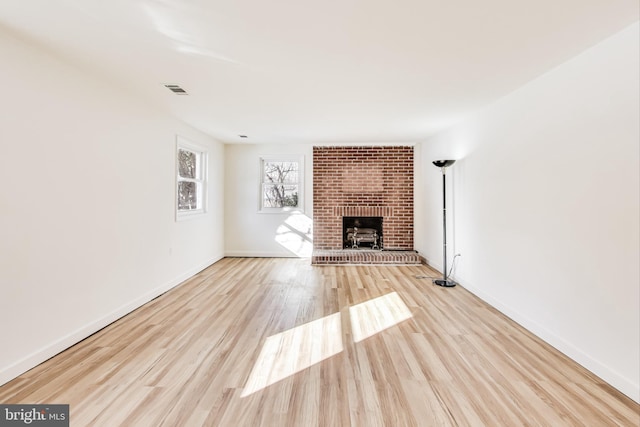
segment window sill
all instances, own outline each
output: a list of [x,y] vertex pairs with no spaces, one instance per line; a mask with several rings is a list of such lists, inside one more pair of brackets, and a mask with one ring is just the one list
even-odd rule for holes
[[205,216],[207,212],[203,209],[197,209],[199,210],[181,211],[176,212],[176,222],[193,219],[200,217]]
[[299,213],[303,214],[305,213],[303,209],[299,208],[293,208],[287,207],[289,208],[265,208],[261,209],[256,213],[263,214],[284,214]]

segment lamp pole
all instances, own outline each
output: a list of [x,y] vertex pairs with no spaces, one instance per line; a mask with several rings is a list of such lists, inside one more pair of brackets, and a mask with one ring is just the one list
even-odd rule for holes
[[443,203],[443,279],[439,279],[433,280],[433,283],[439,286],[446,287],[453,287],[457,285],[454,281],[448,280],[447,265],[447,239],[446,216],[446,168],[452,165],[456,160],[438,160],[433,162],[435,166],[440,168],[442,172],[442,181]]

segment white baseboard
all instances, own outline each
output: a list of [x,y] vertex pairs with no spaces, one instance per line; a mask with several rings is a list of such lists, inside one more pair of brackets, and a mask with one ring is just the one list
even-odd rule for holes
[[552,332],[533,320],[512,309],[501,302],[498,298],[481,291],[472,285],[467,280],[452,277],[453,280],[459,283],[463,283],[463,287],[541,339],[567,356],[636,402],[640,403],[640,386],[621,375],[613,369],[590,356],[578,347]]
[[230,251],[225,253],[225,257],[236,257],[259,258],[301,258],[294,254],[287,252],[265,252],[243,251]]
[[6,367],[0,369],[0,386],[8,382],[31,369],[68,348],[76,344],[96,332],[171,289],[224,257],[216,256],[192,268],[175,278],[159,286],[143,295],[85,326],[82,327],[68,334]]

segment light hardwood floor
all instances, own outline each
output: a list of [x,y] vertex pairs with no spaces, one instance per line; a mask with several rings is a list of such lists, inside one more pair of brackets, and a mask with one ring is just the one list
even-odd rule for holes
[[460,287],[443,289],[418,276],[436,274],[424,266],[311,266],[306,259],[254,259],[225,258],[167,293],[55,357],[0,388],[0,403],[70,403],[72,426],[364,426],[635,426],[640,424],[639,406]]

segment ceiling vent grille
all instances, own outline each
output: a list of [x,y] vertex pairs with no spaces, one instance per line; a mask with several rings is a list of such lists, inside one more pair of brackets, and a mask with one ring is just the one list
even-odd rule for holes
[[165,84],[164,86],[174,93],[180,95],[188,95],[188,93],[182,88],[178,85],[172,84]]

